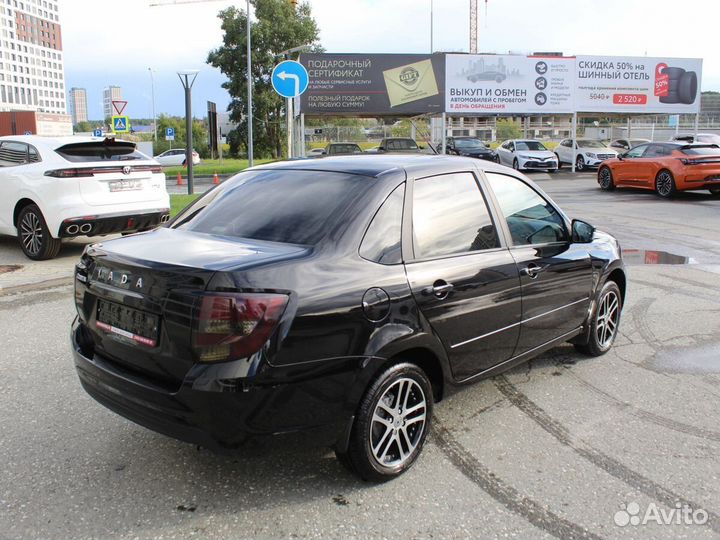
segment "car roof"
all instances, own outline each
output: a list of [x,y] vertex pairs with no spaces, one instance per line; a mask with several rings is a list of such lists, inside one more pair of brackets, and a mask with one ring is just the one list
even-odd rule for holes
[[[54,150],[69,144],[75,144],[87,142],[102,142],[106,140],[106,137],[78,136],[47,137],[36,135],[9,135],[0,137],[0,141],[13,141],[27,143],[39,149]],[[122,139],[114,139],[118,142],[136,144],[131,141],[127,141]]]
[[480,161],[476,159],[456,156],[419,154],[366,154],[331,157],[327,157],[320,160],[304,159],[277,162],[260,165],[247,170],[310,170],[330,172],[342,172],[373,177],[379,177],[384,175],[406,171],[409,177],[418,174],[424,176],[469,170],[479,167],[489,172],[501,172],[507,174],[514,175],[512,169],[490,162]]

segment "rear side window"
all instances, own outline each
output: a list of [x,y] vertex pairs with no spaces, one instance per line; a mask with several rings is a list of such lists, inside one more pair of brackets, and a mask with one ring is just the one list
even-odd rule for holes
[[413,233],[415,258],[422,259],[457,254],[499,247],[498,237],[488,209],[474,176],[470,173],[455,173],[416,180],[413,189]]
[[295,244],[315,245],[327,236],[341,234],[355,215],[361,212],[367,212],[364,200],[371,195],[372,179],[362,176],[343,173],[293,170],[268,170],[242,173],[209,192],[177,217],[173,227],[207,234]]
[[528,185],[514,177],[493,173],[485,173],[501,208],[511,234],[514,245],[529,245],[567,241],[567,232],[563,218],[553,206]]
[[114,142],[88,142],[86,143],[72,143],[59,148],[55,151],[62,157],[71,162],[121,161],[142,160],[150,159],[135,149],[134,143]]
[[28,162],[28,145],[26,144],[12,141],[5,141],[0,144],[0,166],[5,167],[19,165]]
[[392,194],[386,199],[376,214],[367,230],[360,247],[360,255],[366,259],[383,264],[397,264],[402,262],[401,247],[402,217],[405,185],[402,184],[394,190]]

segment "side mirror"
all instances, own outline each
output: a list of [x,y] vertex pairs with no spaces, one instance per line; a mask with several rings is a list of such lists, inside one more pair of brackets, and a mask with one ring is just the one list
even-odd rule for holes
[[572,237],[571,239],[573,243],[591,243],[593,239],[595,228],[591,225],[584,221],[575,219],[573,220],[571,225],[572,233]]
[[626,152],[625,152],[617,154],[617,158],[618,160],[623,161],[626,155]]
[[378,152],[383,152],[385,151],[385,147],[383,146],[379,146],[377,149]]
[[425,147],[421,145],[418,145],[418,148],[422,150],[423,149],[425,149]]

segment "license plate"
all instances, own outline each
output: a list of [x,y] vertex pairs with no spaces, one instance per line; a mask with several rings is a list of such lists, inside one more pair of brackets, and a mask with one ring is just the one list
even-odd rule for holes
[[120,181],[114,181],[109,183],[110,192],[126,191],[141,190],[143,189],[143,184],[142,180],[122,180]]
[[159,316],[113,302],[98,300],[97,307],[96,326],[103,331],[124,337],[146,346],[155,347],[157,343]]

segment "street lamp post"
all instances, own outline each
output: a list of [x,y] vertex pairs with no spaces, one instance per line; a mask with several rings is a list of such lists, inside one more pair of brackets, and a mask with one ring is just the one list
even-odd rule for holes
[[188,194],[193,194],[194,190],[193,163],[193,148],[192,123],[191,90],[199,71],[197,70],[187,70],[178,72],[178,75],[184,88],[185,94],[186,135],[186,161],[188,181]]
[[247,114],[248,128],[248,137],[247,141],[248,153],[248,166],[253,167],[253,107],[252,84],[251,61],[251,31],[250,8],[250,0],[247,0],[246,12],[247,20],[247,74],[248,110]]
[[157,127],[156,118],[155,103],[154,84],[154,80],[153,71],[151,67],[147,67],[150,74],[151,82],[152,109],[153,121],[154,142],[157,144]]

